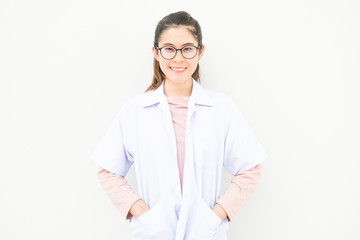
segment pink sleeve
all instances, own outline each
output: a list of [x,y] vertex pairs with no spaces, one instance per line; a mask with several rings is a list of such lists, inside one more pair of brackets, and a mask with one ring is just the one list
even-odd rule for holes
[[226,212],[228,216],[228,220],[231,221],[235,217],[246,202],[252,195],[259,181],[262,167],[260,163],[254,167],[244,171],[240,172],[232,178],[230,185],[223,195],[218,199],[217,203],[223,207]]
[[132,216],[129,211],[131,207],[137,200],[142,199],[135,193],[134,193],[131,187],[123,176],[119,176],[108,171],[102,168],[98,173],[98,177],[101,184],[104,190],[117,209],[127,218],[125,219],[131,219]]

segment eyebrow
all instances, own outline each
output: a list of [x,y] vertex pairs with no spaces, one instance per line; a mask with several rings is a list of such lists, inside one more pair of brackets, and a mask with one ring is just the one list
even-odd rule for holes
[[[182,46],[185,46],[189,45],[196,46],[194,43],[190,42],[188,43],[182,44]],[[164,43],[163,46],[170,46],[168,45],[172,46],[176,46],[174,44],[170,43]]]

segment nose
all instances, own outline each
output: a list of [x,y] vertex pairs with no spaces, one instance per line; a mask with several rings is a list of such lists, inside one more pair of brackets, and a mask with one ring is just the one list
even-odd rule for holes
[[178,62],[179,61],[183,61],[184,59],[184,57],[182,55],[181,50],[177,50],[176,53],[175,57],[171,60]]

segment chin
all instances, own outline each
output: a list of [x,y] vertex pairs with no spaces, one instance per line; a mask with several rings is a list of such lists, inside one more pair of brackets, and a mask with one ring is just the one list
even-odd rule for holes
[[170,76],[166,78],[169,80],[174,83],[184,83],[188,80],[193,78],[190,76],[174,76],[170,74]]

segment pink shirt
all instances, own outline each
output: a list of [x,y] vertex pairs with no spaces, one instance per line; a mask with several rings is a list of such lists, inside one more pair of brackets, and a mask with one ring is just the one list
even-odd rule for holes
[[175,132],[177,147],[177,160],[179,169],[179,173],[181,188],[182,190],[183,174],[185,155],[185,139],[186,127],[187,113],[187,109],[188,101],[189,97],[167,97],[168,103],[169,105]]
[[[228,188],[224,193],[217,201],[224,209],[228,216],[228,220],[231,221],[237,214],[253,193],[259,180],[261,173],[261,166],[260,164],[252,168],[241,172],[240,172],[232,178],[231,183]],[[131,207],[140,197],[135,193],[127,182],[125,177],[116,175],[103,169],[101,169],[98,174],[98,178],[106,193],[117,209],[129,220],[132,216],[129,211]],[[189,96],[183,97],[167,97],[172,117],[177,145],[177,159],[179,170],[179,180],[182,188],[183,173],[185,156],[185,139],[187,112],[187,104]]]

